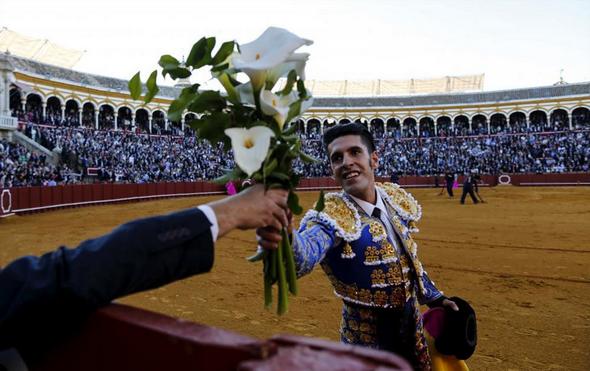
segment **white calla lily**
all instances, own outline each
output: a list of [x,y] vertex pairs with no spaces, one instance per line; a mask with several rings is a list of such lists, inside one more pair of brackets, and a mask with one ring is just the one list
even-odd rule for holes
[[304,45],[311,45],[313,41],[301,38],[294,34],[284,29],[275,27],[269,27],[266,31],[255,40],[246,44],[240,45],[240,52],[233,55],[232,62],[235,67],[248,75],[255,90],[258,91],[264,84],[266,77],[266,71],[275,67],[285,62],[292,55],[295,50]]
[[243,128],[231,128],[225,130],[225,134],[231,139],[232,147],[234,154],[234,159],[237,165],[249,176],[259,170],[267,155],[270,145],[270,139],[275,136],[272,130],[264,126],[256,126],[249,129]]
[[295,94],[295,100],[293,95],[289,94],[285,96],[279,96],[275,94],[268,90],[261,90],[260,95],[260,107],[264,114],[268,115],[273,117],[279,126],[282,131],[282,129],[289,111],[290,104],[296,100],[297,100],[297,96]]
[[286,76],[291,70],[295,70],[300,79],[305,80],[305,69],[306,63],[309,57],[309,53],[293,53],[285,62],[279,65],[272,69],[267,71],[266,80],[266,87],[272,89],[278,80],[282,77]]

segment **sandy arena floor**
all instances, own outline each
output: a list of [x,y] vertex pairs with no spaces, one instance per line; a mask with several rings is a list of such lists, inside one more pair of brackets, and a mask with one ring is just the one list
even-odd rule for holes
[[[472,370],[589,370],[590,363],[590,187],[537,188],[498,187],[480,191],[487,204],[460,206],[457,197],[451,200],[432,189],[411,190],[423,207],[423,218],[417,236],[422,260],[431,277],[446,294],[460,296],[470,301],[477,311],[479,344],[476,353],[468,362]],[[237,231],[218,242],[215,265],[211,273],[194,277],[159,289],[123,298],[122,302],[190,320],[208,324],[263,338],[282,332],[337,340],[341,303],[334,296],[327,279],[320,269],[300,280],[300,296],[291,299],[290,313],[281,318],[262,308],[261,265],[246,262],[245,258],[255,250],[254,233]],[[24,254],[40,254],[63,244],[74,246],[83,240],[109,231],[116,225],[137,217],[158,214],[207,202],[212,198],[202,197],[69,209],[0,220],[0,266]],[[301,193],[303,205],[309,208],[317,197],[317,193]]]

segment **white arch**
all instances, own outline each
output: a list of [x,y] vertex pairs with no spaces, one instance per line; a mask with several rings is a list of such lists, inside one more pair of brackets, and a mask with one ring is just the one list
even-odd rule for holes
[[80,100],[70,95],[71,96],[67,96],[69,97],[64,98],[64,108],[68,101],[73,101],[77,103],[79,108],[81,109],[82,108],[82,104]]
[[96,111],[98,110],[97,105],[97,103],[91,100],[87,100],[89,101],[82,102],[81,108],[83,109],[84,105],[89,104],[93,107],[94,111]]
[[64,106],[64,101],[62,97],[58,95],[54,94],[47,96],[45,102],[48,102],[49,99],[54,98],[58,99],[58,102],[59,100],[61,106]]

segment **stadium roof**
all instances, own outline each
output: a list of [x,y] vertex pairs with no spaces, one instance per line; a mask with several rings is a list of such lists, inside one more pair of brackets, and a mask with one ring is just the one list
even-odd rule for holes
[[39,39],[31,38],[10,30],[3,26],[0,30],[0,51],[4,52],[44,63],[67,68],[72,68],[80,59],[85,51],[65,48],[54,43],[46,39]]
[[476,75],[451,76],[429,79],[383,80],[340,80],[336,81],[306,80],[306,87],[311,91],[314,96],[331,97],[354,96],[361,97],[390,96],[420,94],[447,93],[456,92],[482,91],[484,82],[484,74]]
[[[474,104],[488,102],[503,102],[565,96],[590,95],[590,82],[583,82],[552,86],[526,88],[507,90],[460,93],[446,93],[408,96],[336,97],[323,97],[315,93],[313,108],[336,108],[359,107],[371,108],[384,107],[402,107],[425,106],[459,104]],[[42,77],[48,80],[56,80],[67,81],[73,84],[124,92],[128,92],[128,85],[126,80],[90,74],[50,65],[10,55],[9,59],[18,72]],[[161,86],[158,96],[174,99],[180,94],[181,88]]]

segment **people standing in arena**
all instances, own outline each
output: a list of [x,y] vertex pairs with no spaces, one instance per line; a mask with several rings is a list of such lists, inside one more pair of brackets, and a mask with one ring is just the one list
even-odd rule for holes
[[479,202],[478,198],[475,195],[474,190],[477,185],[477,181],[474,172],[466,172],[465,178],[463,184],[463,190],[460,203],[464,205],[467,194],[469,194],[474,204],[478,204]]
[[453,187],[455,180],[456,182],[456,177],[454,173],[449,170],[446,170],[444,178],[445,178],[445,182],[446,188],[448,195],[450,198],[454,197],[453,191]]

